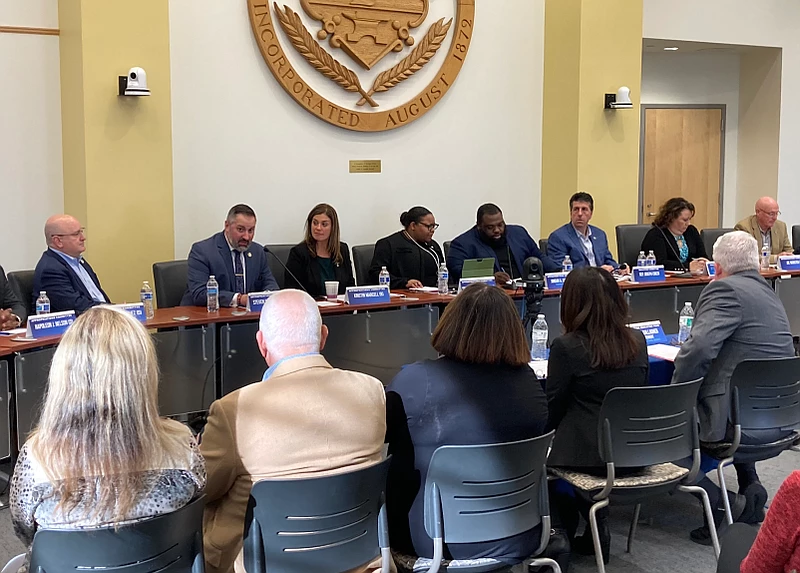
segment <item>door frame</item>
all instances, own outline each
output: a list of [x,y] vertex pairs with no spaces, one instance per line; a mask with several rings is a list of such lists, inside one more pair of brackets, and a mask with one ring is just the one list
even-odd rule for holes
[[644,182],[645,148],[646,122],[646,110],[651,109],[721,109],[720,166],[720,185],[717,226],[722,227],[723,215],[725,172],[725,159],[727,122],[726,118],[727,104],[651,104],[640,104],[640,138],[638,200],[638,211],[637,222],[642,225]]

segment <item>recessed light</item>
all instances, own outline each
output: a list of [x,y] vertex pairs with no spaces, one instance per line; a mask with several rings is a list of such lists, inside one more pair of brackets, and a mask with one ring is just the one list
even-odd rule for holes
[[679,50],[679,48],[674,46],[670,46],[668,47],[664,47],[663,50],[666,51],[675,51]]

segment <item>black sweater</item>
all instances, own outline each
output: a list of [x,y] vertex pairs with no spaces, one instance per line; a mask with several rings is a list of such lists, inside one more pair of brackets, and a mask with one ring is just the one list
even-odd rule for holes
[[656,256],[657,264],[665,266],[665,270],[689,270],[689,264],[692,260],[700,258],[708,258],[704,244],[696,227],[689,225],[683,235],[689,250],[688,259],[684,265],[678,258],[679,250],[678,245],[670,231],[653,226],[645,236],[642,242],[641,249],[646,255],[651,249]]
[[390,289],[405,289],[409,280],[414,279],[419,280],[424,286],[433,287],[437,286],[437,273],[439,264],[445,261],[441,248],[435,241],[425,244],[417,244],[408,238],[402,230],[380,240],[376,243],[372,261],[369,271],[369,280],[371,284],[378,284],[378,279],[382,266],[386,267],[391,277]]
[[[288,270],[295,275],[301,283],[296,282],[288,272],[285,276],[285,288],[305,289],[313,298],[326,295],[324,282],[318,258],[309,251],[307,246],[304,242],[297,245],[290,250],[286,265]],[[355,286],[349,248],[346,243],[340,242],[340,248],[343,259],[342,264],[333,263],[335,278],[339,283],[339,294],[344,294],[347,286]]]

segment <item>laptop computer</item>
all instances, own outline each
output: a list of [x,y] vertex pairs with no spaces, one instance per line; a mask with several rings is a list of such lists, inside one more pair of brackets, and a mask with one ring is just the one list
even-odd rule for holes
[[464,261],[462,271],[462,278],[477,278],[494,276],[495,258],[480,258],[478,259],[468,259]]

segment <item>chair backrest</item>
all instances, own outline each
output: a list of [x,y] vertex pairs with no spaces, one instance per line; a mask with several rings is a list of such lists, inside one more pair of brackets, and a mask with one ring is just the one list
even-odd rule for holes
[[22,271],[14,271],[7,274],[8,281],[12,289],[22,302],[29,316],[35,314],[35,307],[33,289],[34,277],[35,271],[31,270],[24,270]]
[[708,257],[713,257],[713,248],[714,244],[719,237],[735,230],[732,228],[708,228],[702,230],[700,234]]
[[75,530],[57,529],[39,529],[34,536],[29,572],[34,573],[60,573],[66,571],[101,570],[105,573],[121,572],[132,573],[204,573],[204,564],[202,534],[202,519],[204,507],[204,497],[200,497],[179,510],[147,519],[115,529],[113,527]]
[[440,446],[433,454],[426,479],[424,509],[426,531],[431,538],[437,537],[437,521],[443,525],[443,538],[445,543],[473,543],[497,540],[519,534],[538,526],[549,512],[547,497],[546,457],[553,436],[552,432],[540,437],[514,442],[486,445],[464,445]]
[[697,397],[702,379],[686,383],[662,386],[628,387],[614,388],[606,394],[600,413],[598,432],[600,458],[607,463],[613,461],[616,467],[638,467],[676,461],[691,456],[694,449],[699,446],[696,410]]
[[290,250],[296,245],[292,244],[272,244],[270,245],[265,245],[273,255],[266,254],[269,267],[280,289],[285,288],[285,270],[279,261],[283,262],[284,266],[287,263]]
[[652,226],[650,225],[629,224],[625,225],[618,225],[616,228],[616,233],[618,252],[618,260],[619,264],[626,263],[631,267],[635,266],[637,257],[641,249],[642,242],[646,234]]
[[182,298],[187,289],[188,263],[188,259],[154,263],[153,265],[154,287],[156,299],[157,308],[170,308],[180,306]]
[[792,225],[792,245],[795,250],[800,249],[800,225]]
[[547,256],[548,244],[548,239],[543,238],[539,240],[539,247],[541,252],[543,256]]
[[737,365],[731,377],[731,383],[734,415],[743,430],[788,429],[800,427],[800,357],[746,360]]
[[352,251],[357,283],[360,286],[369,285],[369,280],[368,273],[374,253],[375,244],[369,244],[367,245],[358,245],[353,247]]
[[445,261],[447,259],[452,241],[445,241],[443,244],[443,248],[445,257]]
[[740,573],[741,564],[743,560],[749,552],[758,534],[758,528],[752,525],[743,523],[734,523],[726,527],[720,538],[721,549],[716,570],[717,573]]
[[390,457],[378,463],[355,471],[316,478],[271,480],[258,481],[252,487],[244,524],[244,565],[248,573],[264,573],[268,562],[269,573],[342,573],[368,563],[379,554],[379,531],[385,524],[384,493]]

